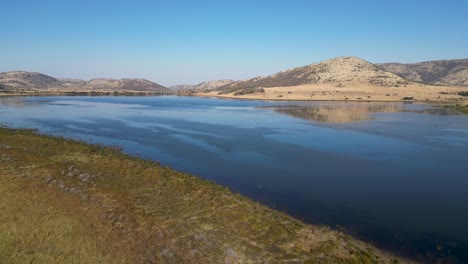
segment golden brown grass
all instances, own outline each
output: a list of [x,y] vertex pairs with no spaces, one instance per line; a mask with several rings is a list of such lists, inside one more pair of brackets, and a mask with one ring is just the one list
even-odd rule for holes
[[411,84],[399,86],[385,87],[378,86],[366,83],[331,83],[313,84],[285,87],[264,88],[265,93],[258,93],[234,96],[234,93],[224,94],[218,94],[218,92],[198,93],[195,95],[202,96],[214,96],[224,98],[255,99],[264,100],[296,100],[319,101],[383,101],[387,102],[404,101],[403,97],[413,97],[412,101],[423,102],[440,102],[464,105],[468,105],[468,98],[457,94],[467,89],[464,87],[456,87],[434,86],[419,84]]
[[125,155],[114,149],[53,137],[38,135],[34,131],[0,128],[0,253],[0,262],[11,263],[280,263],[392,263],[396,258],[373,247],[325,227],[307,225],[282,213],[275,211],[232,192],[223,187],[187,174],[181,173],[155,163]]

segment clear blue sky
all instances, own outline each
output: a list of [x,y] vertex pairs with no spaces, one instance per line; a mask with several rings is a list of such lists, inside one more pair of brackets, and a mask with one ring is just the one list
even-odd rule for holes
[[67,77],[87,79],[102,77],[116,78],[131,77],[145,78],[165,85],[192,84],[213,79],[241,79],[270,74],[284,69],[309,64],[334,57],[348,55],[357,56],[372,62],[413,62],[438,59],[468,58],[468,0],[386,1],[373,0],[355,1],[272,0],[200,1],[117,1],[16,0],[12,1],[0,0],[0,71],[20,70],[35,71],[58,77]]

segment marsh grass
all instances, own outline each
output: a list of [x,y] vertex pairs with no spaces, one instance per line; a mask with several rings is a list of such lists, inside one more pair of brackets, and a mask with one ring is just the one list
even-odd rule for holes
[[456,111],[466,114],[468,114],[468,105],[452,104],[445,104],[447,105],[442,105],[443,108],[455,109]]
[[37,134],[35,130],[24,130],[0,128],[0,224],[0,259],[9,263],[240,263],[273,263],[282,262],[305,263],[390,263],[396,258],[343,234],[324,227],[307,225],[280,212],[273,210],[211,182],[162,166],[158,163],[126,155],[113,148]]
[[468,105],[463,106],[461,105],[456,105],[455,108],[456,110],[465,114],[468,114]]

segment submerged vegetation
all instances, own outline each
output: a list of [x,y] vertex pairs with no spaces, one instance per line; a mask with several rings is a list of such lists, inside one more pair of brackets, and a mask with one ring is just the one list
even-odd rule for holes
[[466,114],[468,114],[468,105],[462,105],[458,104],[452,105],[454,104],[449,104],[447,105],[443,105],[442,107],[446,109],[453,109],[459,112]]
[[463,106],[461,105],[455,105],[454,108],[458,111],[465,114],[468,114],[468,105]]
[[34,130],[0,128],[0,215],[0,259],[8,263],[50,263],[54,262],[81,263],[271,263],[283,262],[304,263],[392,263],[405,261],[391,256],[339,232],[323,227],[307,225],[295,219],[232,192],[226,188],[190,175],[175,171],[158,163],[122,154],[118,149],[37,134]]

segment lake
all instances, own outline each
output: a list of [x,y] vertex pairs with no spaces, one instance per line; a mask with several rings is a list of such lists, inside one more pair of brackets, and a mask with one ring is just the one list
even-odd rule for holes
[[125,152],[160,161],[164,165],[214,181],[261,202],[311,223],[328,225],[402,254],[434,257],[452,255],[468,262],[468,135],[468,115],[458,115],[450,109],[442,109],[426,104],[352,102],[279,102],[167,96],[163,97],[24,97],[0,98],[0,123],[13,127],[38,128],[41,132],[110,145],[121,146]]

